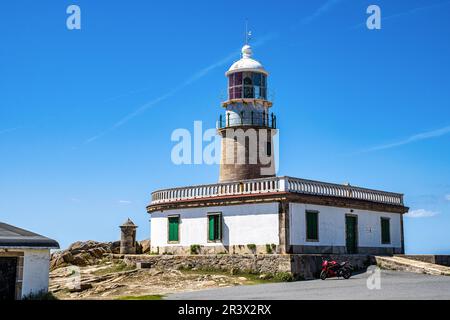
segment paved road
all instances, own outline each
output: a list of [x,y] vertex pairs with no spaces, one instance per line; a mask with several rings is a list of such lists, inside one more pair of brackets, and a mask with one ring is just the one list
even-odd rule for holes
[[303,281],[287,283],[277,283],[247,286],[240,286],[183,293],[169,295],[166,299],[178,299],[219,300],[254,299],[293,299],[297,300],[320,299],[344,299],[348,300],[363,299],[450,299],[450,277],[442,276],[435,276],[412,273],[389,271],[382,270],[381,273],[381,289],[377,289],[369,290],[367,286],[367,280],[371,274],[365,273],[358,274],[347,280],[334,278],[325,280],[319,280]]

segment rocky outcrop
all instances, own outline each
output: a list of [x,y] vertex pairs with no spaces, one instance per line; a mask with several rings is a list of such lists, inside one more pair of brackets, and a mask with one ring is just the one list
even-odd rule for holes
[[70,245],[68,249],[61,251],[53,253],[51,257],[50,268],[52,270],[56,269],[56,268],[69,265],[84,266],[95,264],[107,254],[113,253],[114,246],[112,242],[106,243],[100,242],[89,240],[91,241],[79,241],[74,243]]
[[[67,250],[58,251],[52,254],[50,264],[50,269],[53,270],[57,268],[70,265],[83,266],[94,265],[104,258],[106,254],[118,254],[120,251],[120,241],[110,242],[99,242],[90,240],[88,241],[78,241],[70,245]],[[150,252],[150,240],[144,240],[140,242],[137,242],[136,246],[138,254]]]

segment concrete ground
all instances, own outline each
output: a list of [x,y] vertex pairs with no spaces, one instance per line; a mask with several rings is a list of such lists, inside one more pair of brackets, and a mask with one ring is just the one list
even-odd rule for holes
[[[302,281],[286,283],[278,283],[224,288],[172,294],[167,296],[167,299],[178,299],[219,300],[262,299],[275,300],[279,299],[294,300],[323,299],[343,299],[347,300],[368,299],[379,299],[383,300],[398,299],[450,299],[450,276],[438,276],[395,271],[381,270],[379,279],[380,289],[368,289],[367,283],[369,278],[375,274],[366,272],[358,274],[347,280],[334,278],[323,280]],[[377,286],[377,281],[370,281],[372,286]]]

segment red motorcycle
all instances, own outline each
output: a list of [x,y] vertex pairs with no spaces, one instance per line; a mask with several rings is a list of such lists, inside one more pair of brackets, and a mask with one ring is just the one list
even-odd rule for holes
[[344,279],[348,279],[351,277],[353,268],[349,262],[347,261],[340,263],[334,260],[327,260],[322,258],[322,269],[320,275],[320,279],[324,280],[327,278],[338,277],[343,277]]

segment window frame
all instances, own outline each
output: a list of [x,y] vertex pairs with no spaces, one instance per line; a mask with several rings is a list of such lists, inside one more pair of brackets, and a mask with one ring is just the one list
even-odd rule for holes
[[[320,222],[319,215],[320,212],[316,210],[305,210],[305,241],[308,242],[319,242],[320,240],[319,232],[320,226],[319,228],[320,225],[319,220]],[[316,233],[317,237],[315,239],[311,238],[308,237],[308,215],[311,214],[315,214],[316,216],[317,223],[316,224]]]
[[[180,229],[181,219],[180,215],[171,215],[167,217],[167,243],[170,244],[175,244],[180,243]],[[177,240],[170,240],[170,219],[174,219],[172,218],[177,218],[178,220],[177,226],[178,224],[177,233]]]
[[[392,243],[391,234],[391,218],[389,217],[380,217],[380,228],[381,244],[390,244]],[[384,236],[383,221],[385,221],[387,222],[388,232],[388,241],[385,241]]]
[[[207,214],[207,242],[210,243],[222,243],[223,239],[223,216],[222,212],[211,212]],[[219,224],[220,224],[218,232],[219,232],[219,237],[216,239],[211,240],[210,237],[210,218],[212,217],[216,217],[218,216],[219,218]]]
[[[237,99],[256,99],[267,100],[267,78],[265,74],[261,72],[249,71],[242,71],[233,73],[228,76],[228,97],[230,100]],[[254,85],[254,76],[257,75],[260,79],[260,85]],[[251,79],[250,80],[251,84],[245,84],[243,80],[247,78]],[[251,97],[245,97],[245,92],[251,93]]]

